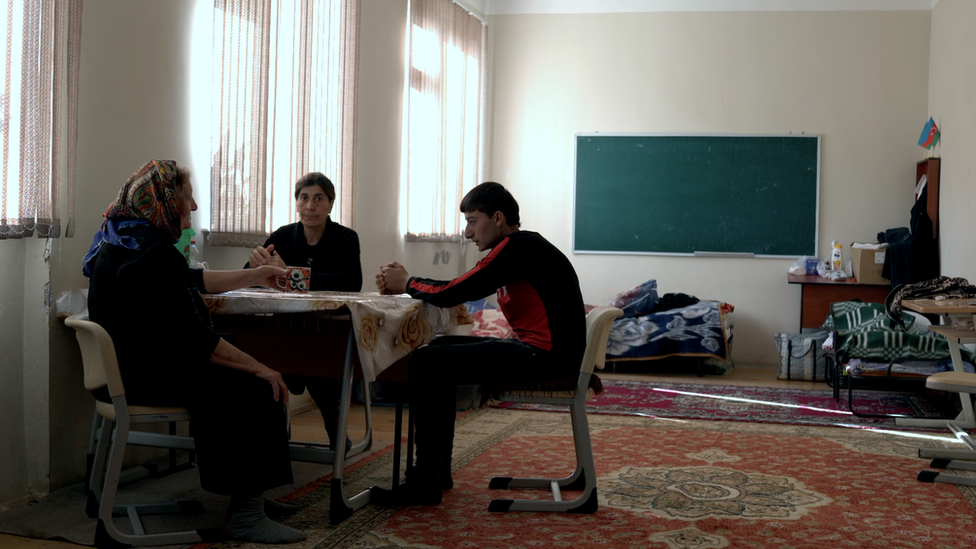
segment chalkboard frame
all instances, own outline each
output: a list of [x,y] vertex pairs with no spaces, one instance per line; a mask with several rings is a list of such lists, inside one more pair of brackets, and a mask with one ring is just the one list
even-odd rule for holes
[[[573,165],[574,175],[572,221],[572,245],[574,254],[615,255],[636,255],[698,257],[768,258],[794,258],[806,255],[816,256],[819,248],[821,194],[821,170],[822,134],[789,133],[785,134],[742,134],[720,133],[618,133],[587,132],[574,134],[574,161]],[[690,252],[578,249],[576,236],[578,208],[578,198],[579,144],[581,138],[603,138],[606,137],[618,138],[623,137],[680,137],[759,138],[795,138],[816,139],[816,189],[813,243],[811,249],[794,254],[760,254],[752,252],[727,252],[701,251]]]

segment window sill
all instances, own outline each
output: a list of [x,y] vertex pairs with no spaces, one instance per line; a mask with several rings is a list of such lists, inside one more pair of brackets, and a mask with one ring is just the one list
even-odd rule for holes
[[437,243],[454,242],[461,242],[461,235],[449,235],[441,234],[437,235],[433,234],[424,234],[420,235],[407,233],[404,237],[406,242],[433,242]]

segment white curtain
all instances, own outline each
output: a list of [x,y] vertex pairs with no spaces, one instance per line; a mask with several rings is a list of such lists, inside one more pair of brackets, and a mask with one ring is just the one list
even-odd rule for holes
[[404,158],[407,239],[412,240],[457,240],[462,230],[462,218],[457,208],[463,195],[480,181],[484,162],[483,142],[484,122],[484,73],[487,28],[485,22],[451,0],[411,0],[406,103],[406,122]]
[[74,190],[76,161],[78,74],[80,55],[82,0],[4,0],[0,6],[3,18],[0,33],[4,55],[5,79],[0,95],[0,132],[2,140],[2,154],[0,202],[0,239],[29,237],[36,232],[39,237],[59,237],[61,233],[61,193],[66,191],[68,214],[65,236],[72,237],[74,232]]
[[255,246],[263,243],[270,231],[296,220],[293,191],[295,181],[309,171],[321,171],[335,183],[337,195],[331,218],[347,226],[353,226],[354,167],[356,134],[355,115],[358,16],[360,0],[215,0],[213,116],[211,182],[211,245]]

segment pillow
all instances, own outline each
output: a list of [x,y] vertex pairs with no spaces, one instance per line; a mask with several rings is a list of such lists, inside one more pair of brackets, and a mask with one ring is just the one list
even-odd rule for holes
[[657,283],[656,279],[651,279],[637,286],[620,293],[616,295],[607,302],[608,306],[616,307],[622,309],[624,313],[621,318],[626,318],[642,316],[649,314],[653,310],[660,300],[657,291]]

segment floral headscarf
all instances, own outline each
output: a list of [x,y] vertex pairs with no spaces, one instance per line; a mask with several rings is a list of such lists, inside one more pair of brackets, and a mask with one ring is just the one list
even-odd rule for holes
[[174,243],[181,237],[181,214],[178,207],[175,184],[178,177],[177,165],[175,161],[167,160],[152,160],[143,166],[125,182],[115,202],[110,205],[104,215],[106,219],[99,231],[95,233],[91,247],[82,262],[82,273],[87,277],[91,276],[95,259],[102,244],[108,244],[134,250],[140,250],[139,242],[130,236],[119,235],[118,230],[133,225],[150,224],[165,232]]
[[106,211],[104,217],[118,221],[144,219],[170,236],[174,243],[181,237],[181,213],[178,206],[175,184],[178,178],[177,163],[171,160],[151,160],[137,171],[124,183],[116,200]]

